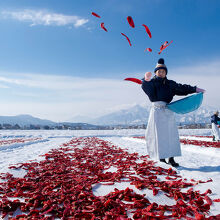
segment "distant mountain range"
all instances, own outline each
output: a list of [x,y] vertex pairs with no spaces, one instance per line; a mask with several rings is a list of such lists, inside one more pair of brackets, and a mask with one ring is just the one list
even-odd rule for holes
[[[133,107],[126,109],[114,112],[110,114],[107,114],[101,117],[98,117],[94,119],[88,118],[89,117],[84,118],[81,116],[75,117],[70,121],[75,122],[85,122],[97,125],[136,125],[147,124],[148,119],[150,110],[149,106],[145,107],[138,105],[133,106]],[[202,123],[210,123],[210,116],[217,110],[213,107],[207,106],[202,106],[197,110],[191,113],[185,114],[184,115],[176,114],[176,121],[179,123],[183,124]]]
[[30,125],[30,124],[35,125],[39,125],[43,126],[47,125],[52,126],[56,124],[55,122],[49,120],[45,120],[34,117],[30,115],[19,115],[15,116],[0,116],[0,124],[9,124],[13,125],[17,124],[21,126]]
[[[9,124],[13,125],[17,124],[20,126],[38,125],[41,126],[57,126],[61,125],[74,126],[76,127],[79,126],[83,129],[90,128],[96,128],[97,126],[128,125],[140,125],[147,124],[148,119],[150,110],[150,107],[145,107],[138,105],[136,105],[130,108],[114,112],[110,114],[107,114],[103,116],[91,119],[91,118],[80,116],[75,117],[69,122],[63,122],[57,123],[49,120],[45,120],[28,115],[8,116],[0,116],[0,124]],[[206,123],[210,123],[210,117],[216,110],[215,108],[207,106],[201,106],[197,111],[190,113],[182,115],[176,114],[176,121],[181,124]]]
[[81,129],[91,129],[100,128],[97,126],[86,123],[81,123],[65,122],[61,122],[59,123],[48,120],[46,120],[34,117],[30,115],[19,115],[15,116],[0,116],[0,123],[1,125],[8,124],[15,126],[16,124],[22,127],[27,126],[33,125],[38,126],[50,126],[52,127],[64,125],[68,127],[68,126],[73,127],[77,127]]
[[139,105],[136,105],[130,108],[114,112],[115,113],[108,114],[101,117],[99,117],[90,121],[90,123],[98,125],[119,125],[117,124],[124,125],[135,125],[146,124],[148,120],[150,109],[150,107],[143,107]]

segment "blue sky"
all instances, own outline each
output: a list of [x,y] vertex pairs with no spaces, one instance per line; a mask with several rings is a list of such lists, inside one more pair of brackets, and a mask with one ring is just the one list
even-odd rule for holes
[[[216,94],[220,80],[219,74],[220,64],[220,46],[219,42],[220,30],[220,2],[216,0],[154,0],[150,1],[136,0],[74,0],[8,0],[0,2],[0,86],[0,97],[2,106],[0,110],[0,115],[7,115],[28,114],[57,121],[67,120],[76,115],[97,116],[135,104],[150,104],[138,85],[122,81],[127,77],[134,77],[141,78],[146,71],[153,71],[159,57],[163,57],[168,67],[168,78],[193,85],[197,85],[207,90],[204,103],[220,109],[218,93]],[[174,42],[159,55],[159,48],[165,41]],[[136,28],[131,28],[126,21],[127,16],[132,16]],[[147,35],[142,24],[146,24],[152,32],[151,40]],[[119,33],[124,32],[131,40],[131,48],[125,38]],[[100,15],[101,19],[95,17],[91,15],[92,10]],[[100,28],[100,22],[104,22],[107,32]],[[143,51],[148,47],[152,48],[152,53]]]

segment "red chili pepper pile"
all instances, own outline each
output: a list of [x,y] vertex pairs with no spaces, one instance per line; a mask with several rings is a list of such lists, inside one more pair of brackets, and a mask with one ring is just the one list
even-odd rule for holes
[[206,141],[194,140],[182,139],[179,141],[183,144],[188,145],[194,145],[208,147],[220,148],[220,142],[216,142]]
[[[212,138],[212,136],[208,136],[200,135],[189,135],[193,137],[207,138]],[[187,135],[182,135],[185,136],[189,136]]]
[[7,145],[19,143],[23,143],[32,141],[41,140],[41,138],[29,138],[25,139],[20,138],[16,139],[6,140],[1,140],[0,142],[0,146],[5,145]]
[[[88,138],[74,138],[68,143],[64,144],[58,149],[54,149],[44,155],[45,159],[39,162],[22,163],[11,167],[14,169],[23,169],[27,170],[27,174],[22,178],[16,178],[8,173],[0,175],[0,178],[4,180],[0,185],[0,211],[3,219],[8,214],[10,219],[53,219],[57,218],[68,219],[114,219],[121,220],[130,219],[127,213],[132,213],[134,219],[219,219],[220,215],[208,217],[208,214],[212,201],[207,195],[211,190],[201,193],[190,188],[182,193],[182,189],[198,184],[198,182],[186,182],[172,168],[166,169],[155,166],[155,162],[149,160],[148,156],[140,156],[136,153],[131,154],[113,145],[109,142],[93,137]],[[151,190],[155,196],[159,193],[163,193],[168,197],[174,199],[176,205],[160,205],[147,199],[147,195],[141,195],[136,193],[131,189],[120,190],[116,189],[105,196],[96,196],[93,194],[92,187],[99,183],[107,185],[116,182],[130,182],[131,185],[135,185],[138,189],[147,189]],[[111,166],[116,167],[118,172],[103,172]],[[15,217],[11,217],[17,209],[21,209],[22,214]],[[166,175],[165,181],[161,181],[158,177]],[[143,160],[138,164],[136,160]]]
[[[182,144],[189,145],[194,145],[198,146],[209,147],[220,148],[220,142],[205,141],[195,140],[184,139],[180,139],[180,141]],[[133,137],[136,138],[144,139],[146,137],[141,136],[139,137]],[[205,136],[194,136],[197,137],[207,137]],[[208,138],[210,137],[209,135]]]

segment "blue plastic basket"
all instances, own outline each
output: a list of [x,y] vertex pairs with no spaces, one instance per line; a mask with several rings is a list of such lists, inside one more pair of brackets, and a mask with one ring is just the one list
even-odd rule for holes
[[185,114],[194,111],[199,108],[202,103],[203,97],[203,93],[198,93],[194,94],[185,98],[175,101],[169,104],[167,104],[168,109],[169,109],[174,112],[178,114]]

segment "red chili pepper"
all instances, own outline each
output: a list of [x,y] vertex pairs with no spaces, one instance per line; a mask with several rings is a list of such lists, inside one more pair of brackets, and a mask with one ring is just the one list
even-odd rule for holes
[[96,17],[101,18],[97,13],[93,12],[92,11],[92,15]]
[[135,27],[134,22],[131,16],[128,16],[127,19],[128,22],[131,27],[134,28]]
[[142,84],[142,81],[140,79],[134,78],[125,78],[124,80],[130,81],[134,82],[138,84]]
[[155,204],[154,202],[150,204],[146,209],[147,212],[150,212],[151,211],[158,206],[156,202]]
[[177,204],[184,207],[185,206],[186,206],[185,202],[183,200],[179,200],[178,199]]
[[164,41],[166,42],[162,45],[161,44],[160,51],[160,52],[157,53],[160,54],[161,54],[161,52],[169,46],[173,41],[171,41],[168,45],[168,41]]
[[109,199],[103,204],[104,206],[105,207],[106,207],[110,204],[112,200],[110,199]]
[[146,31],[150,38],[152,38],[151,32],[150,31],[148,27],[144,24],[141,26],[144,26]]
[[107,32],[107,30],[104,25],[104,23],[101,23],[101,27],[103,30]]
[[18,219],[22,220],[23,218],[23,220],[28,219],[25,217],[29,217],[25,214],[19,214],[21,215],[16,215],[16,218],[14,219]]
[[128,41],[130,46],[132,46],[131,43],[130,39],[123,33],[121,33],[122,35],[126,37],[127,41]]
[[146,48],[144,51],[144,52],[147,51],[152,52],[152,49],[150,48]]
[[206,195],[204,198],[209,205],[212,205],[212,201],[211,198]]
[[194,201],[199,205],[203,205],[204,203],[203,199],[200,197],[196,200]]
[[158,194],[159,191],[157,190],[159,189],[153,188],[153,194],[154,196]]
[[205,219],[204,215],[197,213],[195,215],[195,219],[198,220],[204,220]]
[[213,192],[209,189],[205,191],[207,192],[204,193],[204,195],[211,194]]

